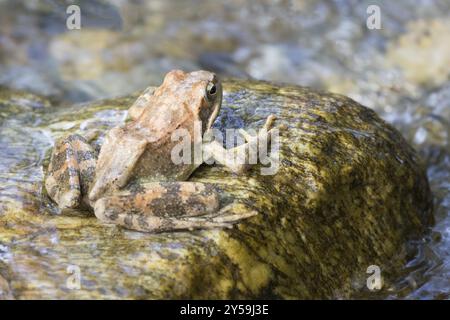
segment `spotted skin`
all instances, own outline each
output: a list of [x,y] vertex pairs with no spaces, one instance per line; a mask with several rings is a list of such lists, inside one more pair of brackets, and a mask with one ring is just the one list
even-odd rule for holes
[[[161,232],[188,229],[228,227],[244,218],[253,216],[257,212],[249,211],[245,216],[233,214],[233,205],[227,206],[220,210],[218,191],[214,185],[195,182],[172,182],[162,183],[155,182],[140,185],[140,190],[136,191],[124,190],[98,200],[95,204],[95,215],[101,220],[108,223],[113,223],[133,230]],[[228,210],[231,214],[225,214]]]
[[[213,185],[195,182],[170,182],[162,183],[155,182],[140,185],[140,190],[126,190],[118,192],[113,195],[104,197],[96,201],[94,208],[97,218],[105,222],[120,225],[133,230],[160,232],[186,229],[207,228],[226,227],[243,218],[232,214],[227,217],[222,216],[220,209],[218,190]],[[256,212],[250,212],[247,216],[252,216]]]
[[87,193],[92,182],[95,170],[96,156],[96,152],[82,136],[75,134],[67,137],[61,140],[57,141],[51,158],[45,185],[49,195],[61,208],[75,208],[79,206],[82,200],[82,196]]
[[[75,208],[86,205],[93,209],[97,218],[104,222],[122,226],[129,229],[150,232],[162,232],[186,229],[196,229],[229,227],[238,222],[256,214],[253,210],[238,208],[239,204],[233,203],[221,207],[219,199],[220,190],[214,185],[186,181],[200,163],[176,164],[171,160],[171,152],[178,143],[170,138],[175,130],[182,129],[189,133],[191,145],[202,142],[202,137],[211,127],[219,112],[222,99],[221,83],[214,74],[206,71],[198,71],[187,73],[176,69],[167,74],[162,85],[155,90],[147,89],[136,101],[129,110],[130,121],[121,126],[113,128],[107,133],[98,154],[85,138],[75,134],[58,141],[54,148],[45,184],[50,197],[62,208]],[[247,166],[237,166],[228,161],[227,154],[233,154],[239,148],[247,152],[251,147],[257,146],[258,138],[246,136],[247,143],[233,149],[226,150],[220,144],[212,142],[204,146],[206,154],[235,172],[241,172]],[[195,123],[200,123],[201,137],[194,135]],[[269,130],[274,117],[269,116],[265,128]]]
[[[146,232],[162,232],[187,229],[199,229],[228,227],[244,218],[253,216],[257,212],[249,211],[247,215],[221,214],[226,211],[230,211],[230,206],[220,210],[219,195],[220,190],[210,184],[182,181],[183,182],[139,183],[131,184],[128,188],[97,200],[93,205],[95,214],[102,222],[117,224],[129,229]],[[87,194],[92,183],[95,170],[96,153],[84,138],[78,135],[73,135],[62,140],[57,143],[51,159],[46,185],[49,194],[61,208],[75,208],[79,206],[82,200],[81,196]]]

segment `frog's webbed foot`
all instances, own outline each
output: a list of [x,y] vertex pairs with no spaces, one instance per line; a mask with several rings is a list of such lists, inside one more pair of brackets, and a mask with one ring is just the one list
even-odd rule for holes
[[96,155],[95,151],[83,137],[77,134],[73,134],[56,142],[51,158],[45,183],[45,186],[48,194],[58,205],[61,209],[68,208],[75,208],[81,204],[82,196],[86,194],[93,179],[95,171],[96,159]]
[[213,185],[194,182],[169,182],[167,183],[149,183],[140,185],[97,200],[94,206],[95,215],[102,221],[119,225],[134,230],[148,232],[160,232],[181,230],[217,228],[229,227],[243,219],[253,216],[257,212],[246,210],[237,210],[239,205],[230,205],[219,210],[219,196]]
[[230,149],[225,149],[218,141],[213,141],[205,144],[206,153],[207,157],[211,157],[221,164],[224,165],[232,171],[236,173],[241,173],[248,169],[251,164],[256,164],[256,159],[258,152],[259,144],[266,144],[270,143],[271,138],[273,131],[273,123],[275,119],[275,115],[269,115],[263,127],[256,136],[248,134],[244,129],[240,129],[239,132],[245,139],[246,143]]

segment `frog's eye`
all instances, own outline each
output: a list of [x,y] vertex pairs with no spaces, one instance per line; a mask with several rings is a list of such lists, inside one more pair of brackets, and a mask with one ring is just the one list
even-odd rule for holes
[[212,100],[215,96],[217,92],[217,90],[216,86],[213,82],[209,82],[206,88],[206,95],[208,100]]

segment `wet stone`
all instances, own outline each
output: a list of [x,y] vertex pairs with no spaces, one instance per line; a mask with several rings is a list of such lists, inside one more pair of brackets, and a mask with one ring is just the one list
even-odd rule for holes
[[[264,82],[229,80],[224,82],[224,105],[215,126],[223,130],[238,124],[248,129],[261,127],[269,113],[274,113],[277,118],[275,125],[280,128],[280,158],[278,171],[273,175],[261,175],[259,166],[240,176],[233,175],[219,166],[204,165],[195,172],[190,180],[217,184],[222,191],[223,202],[235,200],[260,213],[230,229],[152,234],[140,233],[101,223],[91,214],[62,214],[49,200],[41,187],[52,141],[71,133],[84,134],[83,122],[100,123],[99,128],[105,130],[124,121],[123,112],[135,99],[137,95],[61,108],[50,106],[39,114],[41,120],[38,124],[22,118],[11,124],[1,138],[8,142],[4,154],[6,159],[38,159],[31,165],[18,167],[14,161],[2,161],[0,179],[0,247],[8,249],[0,252],[3,263],[0,267],[0,289],[5,282],[14,298],[194,298],[329,298],[352,297],[366,290],[367,269],[374,265],[380,268],[385,288],[389,287],[391,277],[402,270],[406,262],[411,241],[423,237],[431,220],[431,196],[424,168],[418,155],[396,130],[382,120],[372,111],[344,96],[291,86],[278,86]],[[8,90],[2,89],[2,101],[8,101]],[[107,123],[102,118],[106,111],[109,115]],[[10,104],[25,103],[21,98]]]

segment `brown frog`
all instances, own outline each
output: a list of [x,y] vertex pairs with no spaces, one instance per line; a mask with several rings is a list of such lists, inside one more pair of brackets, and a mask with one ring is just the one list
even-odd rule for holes
[[[231,149],[224,149],[218,141],[205,142],[203,135],[209,131],[220,110],[222,98],[222,85],[213,72],[199,71],[188,73],[175,69],[167,74],[161,86],[152,92],[147,90],[139,97],[129,110],[130,122],[110,130],[106,136],[97,159],[96,152],[86,139],[77,134],[71,135],[57,142],[53,151],[45,183],[49,196],[62,208],[74,208],[86,205],[94,210],[95,214],[100,220],[140,231],[157,232],[185,229],[226,227],[256,214],[256,212],[249,210],[239,214],[243,210],[233,210],[237,204],[231,203],[220,208],[219,193],[216,187],[210,184],[186,181],[192,173],[201,163],[197,162],[175,164],[172,158],[172,151],[177,143],[172,136],[176,130],[184,130],[191,139],[192,146],[201,145],[207,158],[211,158],[238,173],[248,168],[248,164],[231,160],[236,153],[247,155],[249,150],[257,145],[262,136],[253,136],[243,133],[246,143]],[[261,133],[266,135],[272,126],[274,116],[269,116]],[[195,124],[200,124],[201,135],[195,135]]]

